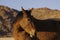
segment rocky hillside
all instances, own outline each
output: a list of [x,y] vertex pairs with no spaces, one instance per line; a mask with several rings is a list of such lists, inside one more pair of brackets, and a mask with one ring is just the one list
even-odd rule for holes
[[15,20],[15,18],[18,13],[18,11],[14,9],[8,8],[10,7],[2,6],[1,4],[0,9],[0,36],[10,36],[8,35],[12,34],[12,30],[13,26],[12,28],[13,21]]
[[60,19],[60,10],[55,9],[55,10],[47,8],[37,8],[36,10],[36,8],[32,10],[32,15],[37,19],[43,20],[48,19]]
[[[0,5],[0,36],[11,36],[12,34],[13,27],[12,26],[13,22],[15,19],[15,18],[19,11],[14,9],[12,9],[8,7]],[[31,15],[37,19],[41,20],[50,19],[60,19],[60,10],[54,10],[47,8],[36,8],[38,9],[34,8],[33,7],[31,14]]]

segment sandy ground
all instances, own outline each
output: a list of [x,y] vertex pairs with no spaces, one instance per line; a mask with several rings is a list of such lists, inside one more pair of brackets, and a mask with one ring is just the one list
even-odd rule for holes
[[0,38],[0,40],[14,40],[14,38],[12,37],[8,37],[10,38],[3,37],[5,38]]

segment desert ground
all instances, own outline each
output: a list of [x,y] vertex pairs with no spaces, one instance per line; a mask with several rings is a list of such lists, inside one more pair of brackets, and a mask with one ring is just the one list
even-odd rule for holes
[[0,40],[14,40],[14,38],[12,37],[3,37],[5,38],[0,38]]

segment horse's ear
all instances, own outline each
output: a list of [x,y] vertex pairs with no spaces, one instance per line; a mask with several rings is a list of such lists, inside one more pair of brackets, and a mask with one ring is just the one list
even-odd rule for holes
[[30,9],[33,10],[35,8]]
[[26,13],[23,7],[21,7],[23,15],[24,14],[26,14]]
[[22,11],[24,11],[24,9],[25,8],[21,7]]
[[34,10],[34,8],[30,9],[33,10]]
[[21,7],[23,15],[23,16],[27,16],[26,12],[23,7]]
[[27,11],[29,12],[33,12],[31,11],[35,8],[32,8]]

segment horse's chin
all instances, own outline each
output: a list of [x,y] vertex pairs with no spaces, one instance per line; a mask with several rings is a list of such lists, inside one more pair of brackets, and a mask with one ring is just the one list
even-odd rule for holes
[[32,30],[30,33],[30,37],[36,36],[35,35],[35,30]]

